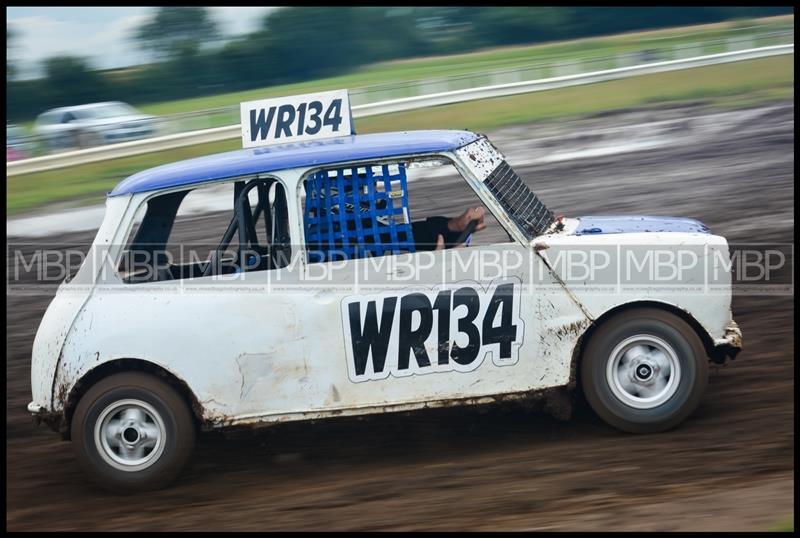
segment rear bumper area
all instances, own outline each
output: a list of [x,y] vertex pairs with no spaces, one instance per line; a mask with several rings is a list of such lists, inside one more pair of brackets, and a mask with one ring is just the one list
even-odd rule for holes
[[710,357],[712,361],[718,364],[723,364],[728,359],[734,360],[742,348],[742,333],[735,321],[732,321],[726,326],[724,338],[714,340],[714,349]]
[[34,402],[30,402],[27,406],[27,409],[31,414],[34,421],[37,425],[44,424],[55,431],[64,434],[64,428],[65,424],[61,413],[53,413],[46,408]]

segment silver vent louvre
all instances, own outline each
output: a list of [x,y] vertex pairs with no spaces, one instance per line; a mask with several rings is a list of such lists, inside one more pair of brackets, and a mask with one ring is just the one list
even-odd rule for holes
[[509,215],[530,239],[544,233],[554,221],[554,215],[537,197],[507,163],[504,161],[485,179],[484,183]]

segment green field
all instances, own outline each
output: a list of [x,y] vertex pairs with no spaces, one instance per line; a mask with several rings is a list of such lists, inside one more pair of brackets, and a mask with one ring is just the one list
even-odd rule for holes
[[[593,59],[625,52],[649,49],[666,48],[689,43],[745,36],[794,28],[793,15],[760,19],[736,21],[617,35],[530,46],[506,47],[458,55],[387,62],[370,65],[346,75],[295,84],[276,86],[226,94],[145,105],[140,108],[148,114],[163,115],[237,105],[242,101],[343,88],[353,89],[378,84],[420,80],[525,66],[553,60]],[[701,52],[709,54],[725,51],[721,44]],[[775,44],[771,42],[752,42],[753,47]]]
[[[639,32],[526,46],[503,47],[456,55],[402,60],[373,64],[340,76],[304,82],[195,98],[139,105],[144,113],[160,116],[234,106],[243,101],[344,88],[350,88],[354,104],[359,104],[358,89],[378,85],[424,80],[540,65],[558,61],[582,60],[587,61],[626,52],[668,48],[692,43],[722,40],[719,44],[692,51],[692,55],[725,52],[724,40],[734,37],[739,38],[778,31],[793,30],[794,20],[792,15],[743,20]],[[181,129],[194,130],[229,125],[237,121],[235,115],[224,113],[182,120]],[[403,89],[395,94],[380,93],[379,100],[410,96]],[[764,46],[778,44],[774,39],[753,40],[749,46]],[[18,123],[30,131],[33,126],[34,118]],[[538,78],[553,75],[544,69],[537,73]],[[610,67],[599,63],[592,67],[598,69]]]
[[[356,122],[359,133],[407,129],[440,128],[468,129],[482,131],[508,125],[580,116],[594,113],[669,103],[696,102],[735,107],[794,98],[794,55],[783,55],[775,57],[629,78],[621,80],[470,102],[360,119]],[[7,178],[7,212],[14,215],[51,203],[68,201],[74,205],[96,202],[118,182],[133,173],[154,166],[187,158],[240,148],[240,139],[189,147],[50,171]]]

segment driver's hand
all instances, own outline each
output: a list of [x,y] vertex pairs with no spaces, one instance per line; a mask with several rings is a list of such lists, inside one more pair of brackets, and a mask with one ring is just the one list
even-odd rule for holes
[[486,228],[485,217],[485,209],[480,206],[479,207],[469,208],[457,217],[451,218],[448,222],[448,229],[453,232],[461,232],[466,229],[470,221],[477,219],[478,223],[475,229],[476,232]]

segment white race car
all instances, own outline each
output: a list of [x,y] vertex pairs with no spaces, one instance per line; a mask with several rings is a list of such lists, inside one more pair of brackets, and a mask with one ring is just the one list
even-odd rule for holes
[[[485,136],[466,131],[419,131],[352,135],[344,104],[326,95],[254,111],[243,137],[280,135],[265,145],[180,162],[141,172],[120,183],[107,197],[105,218],[78,273],[60,286],[41,323],[33,345],[31,413],[71,439],[80,463],[105,486],[123,491],[158,488],[172,481],[189,458],[198,430],[492,402],[503,399],[558,398],[578,387],[601,419],[626,432],[655,432],[673,427],[691,415],[706,388],[708,363],[737,355],[742,336],[731,316],[731,281],[727,241],[693,219],[655,217],[554,217]],[[510,238],[505,242],[457,248],[468,243],[475,221],[435,248],[422,244],[411,214],[415,190],[433,177],[408,182],[410,171],[432,165],[450,165]],[[176,264],[171,233],[184,198],[196,191],[215,193],[230,187],[229,213],[206,257],[183,254]],[[327,137],[296,142],[291,135],[312,131],[316,123],[334,133]],[[286,105],[309,113],[294,122],[280,110]]]

